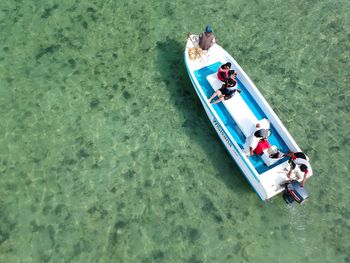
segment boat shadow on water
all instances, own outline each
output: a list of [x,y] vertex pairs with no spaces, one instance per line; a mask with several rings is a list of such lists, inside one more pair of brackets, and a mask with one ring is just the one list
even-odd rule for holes
[[[218,136],[207,117],[204,109],[194,89],[187,72],[183,57],[185,43],[179,41],[174,39],[167,38],[163,41],[157,42],[157,65],[159,69],[161,79],[166,85],[170,93],[170,100],[183,115],[184,119],[181,130],[185,131],[193,143],[197,144],[206,151],[207,159],[203,164],[203,170],[208,165],[215,165],[216,173],[212,175],[223,181],[228,189],[238,194],[252,194],[249,184],[234,161],[221,142]],[[211,164],[206,163],[207,160],[211,160]]]

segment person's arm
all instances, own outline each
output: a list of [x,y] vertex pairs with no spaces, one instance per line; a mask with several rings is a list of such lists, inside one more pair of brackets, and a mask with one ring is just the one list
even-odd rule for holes
[[287,154],[286,152],[283,156],[283,157],[287,157],[287,156],[291,158],[293,158],[294,154],[293,152],[288,152]]
[[[291,157],[289,158],[293,159],[294,153],[293,152],[290,152],[283,154],[282,158],[283,157]],[[291,168],[289,172],[287,173],[287,177],[290,178],[291,174],[292,171],[295,167],[294,168],[290,167]]]
[[304,175],[304,177],[301,183],[301,185],[303,188],[307,179],[306,175]]
[[295,167],[294,168],[290,167],[290,171],[287,173],[287,177],[290,179],[291,174]]
[[304,174],[303,181],[302,179],[301,186],[304,187],[305,183],[306,182],[308,178],[307,177],[308,172],[306,171]]
[[203,34],[201,34],[203,33],[199,34],[198,39],[198,43],[200,46],[201,41],[202,43],[202,38]]
[[215,37],[214,36],[211,42],[210,45],[211,48],[216,42]]
[[[236,81],[237,82],[236,76],[237,78],[237,73],[236,71],[233,75],[232,79]],[[231,76],[232,76],[232,75],[231,74]]]

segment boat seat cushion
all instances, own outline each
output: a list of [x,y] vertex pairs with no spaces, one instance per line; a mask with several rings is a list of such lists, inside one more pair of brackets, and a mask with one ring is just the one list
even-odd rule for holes
[[253,113],[249,108],[241,96],[237,91],[232,98],[223,102],[226,108],[245,136],[246,138],[250,136],[251,134],[255,129],[255,127],[258,121],[256,117]]
[[[262,154],[261,157],[263,161],[267,166],[271,166],[272,165],[281,159],[279,158],[270,158],[270,153],[269,155],[268,149],[265,149]],[[273,145],[274,146],[270,146],[276,148],[277,150],[277,147]]]
[[214,73],[212,74],[207,76],[207,79],[208,81],[211,85],[214,90],[215,91],[222,87],[223,82],[222,81],[218,79],[217,74],[218,73]]
[[[257,129],[256,124],[259,123],[261,128],[266,129],[270,128],[270,122],[266,119],[258,120],[254,114],[244,100],[240,94],[241,93],[236,92],[233,97],[228,100],[222,101],[228,112],[229,112],[233,119],[247,139],[244,147],[246,152],[249,153],[249,147],[255,148],[258,140],[254,135],[254,133]],[[208,83],[209,82],[214,90],[221,88],[222,82],[217,78],[217,74],[215,73],[207,76]],[[280,159],[274,159],[269,157],[266,149],[261,157],[264,163],[268,166],[270,166],[277,162]]]

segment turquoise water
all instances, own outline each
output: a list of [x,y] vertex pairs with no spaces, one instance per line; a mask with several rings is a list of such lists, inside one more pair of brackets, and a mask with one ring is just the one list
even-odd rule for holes
[[[350,193],[348,160],[350,129],[350,64],[350,1],[225,1],[221,3],[197,1],[168,2],[156,1],[16,1],[2,0],[0,4],[0,175],[0,262],[293,262],[350,262]],[[187,32],[201,32],[207,23],[211,24],[221,45],[233,55],[255,83],[303,150],[310,156],[316,175],[305,184],[312,198],[305,206],[290,208],[278,197],[266,203],[260,201],[224,148],[207,118],[187,75],[183,60],[183,50]]]

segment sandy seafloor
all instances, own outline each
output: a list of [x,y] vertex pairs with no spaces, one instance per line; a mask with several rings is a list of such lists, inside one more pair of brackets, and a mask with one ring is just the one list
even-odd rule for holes
[[[350,188],[349,184],[350,90],[350,2],[345,0],[297,1],[189,1],[85,1],[1,0],[0,6],[0,262],[321,262],[350,262]],[[310,157],[316,175],[305,184],[311,198],[305,206],[287,207],[281,197],[277,197],[264,204],[259,199],[223,146],[207,118],[188,77],[183,59],[184,43],[188,32],[199,33],[210,23],[220,44],[233,55],[257,86],[300,146]]]

